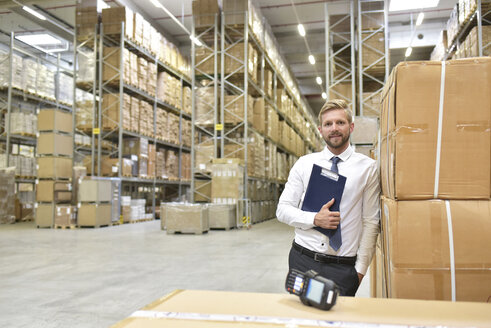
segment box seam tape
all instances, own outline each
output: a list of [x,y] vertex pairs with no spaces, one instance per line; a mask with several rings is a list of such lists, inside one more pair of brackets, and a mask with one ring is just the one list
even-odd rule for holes
[[451,286],[452,302],[456,302],[456,285],[455,264],[454,243],[453,234],[452,217],[451,215],[450,202],[449,200],[445,200],[446,211],[447,217],[448,226],[449,242],[450,267],[451,275]]
[[439,104],[438,125],[437,139],[436,156],[435,172],[434,193],[434,198],[438,198],[439,186],[440,162],[441,158],[442,129],[443,119],[443,110],[445,90],[445,72],[446,62],[442,61],[441,75],[440,94]]

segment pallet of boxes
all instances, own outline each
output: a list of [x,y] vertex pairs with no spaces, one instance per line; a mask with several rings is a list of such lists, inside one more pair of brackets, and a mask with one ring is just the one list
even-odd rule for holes
[[377,270],[376,297],[489,302],[491,295],[491,253],[488,248],[491,232],[490,168],[491,160],[491,92],[491,58],[482,57],[449,61],[405,62],[395,67],[384,89],[382,104],[380,157],[382,190],[381,215],[382,232],[376,256]]
[[119,179],[92,176],[90,177],[86,177],[80,181],[78,192],[78,227],[95,227],[93,228],[105,227],[111,225],[114,217],[114,221],[119,221],[119,205],[114,207],[112,205],[118,203],[118,196],[114,196],[115,192],[115,188],[117,188]]
[[37,168],[38,176],[36,190],[35,221],[38,228],[74,228],[76,225],[76,217],[75,208],[72,204],[72,180],[73,154],[72,113],[57,109],[40,109],[38,116],[37,161]]

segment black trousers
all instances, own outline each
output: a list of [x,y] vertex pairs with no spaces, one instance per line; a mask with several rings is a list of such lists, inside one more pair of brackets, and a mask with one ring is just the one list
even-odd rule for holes
[[335,282],[339,288],[341,296],[355,296],[357,290],[359,286],[359,280],[358,275],[354,266],[348,264],[328,263],[324,263],[316,261],[307,255],[303,254],[292,247],[289,254],[289,268],[305,272],[309,270],[314,270],[322,276]]

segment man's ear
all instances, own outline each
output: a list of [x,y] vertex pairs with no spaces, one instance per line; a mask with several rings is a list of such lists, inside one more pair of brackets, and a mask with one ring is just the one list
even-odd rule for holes
[[354,123],[353,121],[350,125],[350,133],[352,133],[354,129]]

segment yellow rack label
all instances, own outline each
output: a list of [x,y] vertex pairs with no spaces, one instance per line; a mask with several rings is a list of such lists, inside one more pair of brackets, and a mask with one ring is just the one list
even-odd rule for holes
[[93,134],[98,135],[96,134],[100,134],[100,128],[94,128],[93,130]]
[[216,124],[215,126],[215,130],[218,131],[224,130],[223,129],[223,124]]

